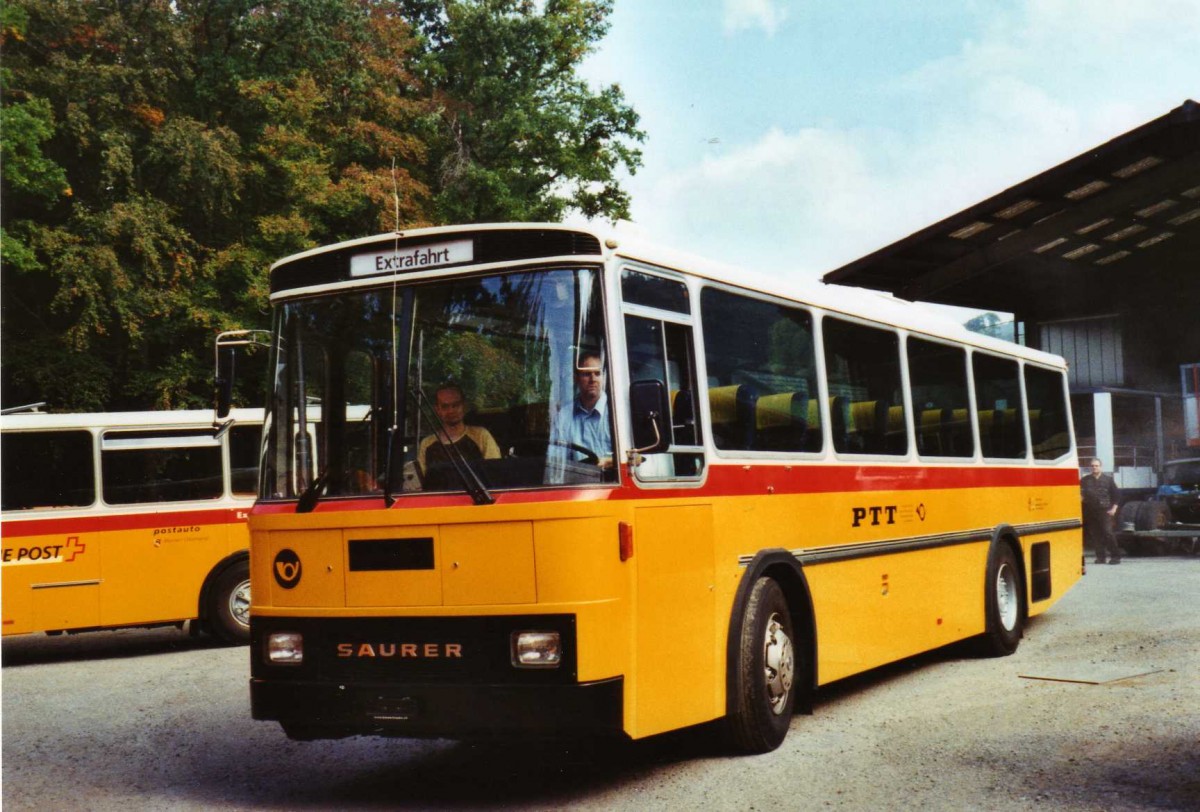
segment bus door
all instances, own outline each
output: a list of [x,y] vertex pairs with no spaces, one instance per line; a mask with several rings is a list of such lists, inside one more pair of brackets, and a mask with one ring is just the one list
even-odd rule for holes
[[[166,619],[195,617],[200,588],[213,563],[235,547],[229,536],[235,526],[218,504],[225,492],[222,445],[210,429],[106,430],[101,437],[103,501],[114,508],[113,515],[127,515],[128,527],[116,527],[104,533],[102,625],[114,626]],[[135,512],[120,514],[119,507],[142,508]],[[151,514],[146,510],[149,504],[158,506]]]
[[633,692],[637,735],[647,735],[711,719],[724,713],[719,699],[724,693],[715,683],[687,678],[686,673],[712,675],[714,680],[724,672],[717,667],[719,636],[714,617],[714,570],[711,504],[700,498],[679,497],[679,487],[698,486],[706,473],[697,399],[697,371],[692,308],[685,284],[679,279],[647,269],[627,267],[622,270],[623,317],[630,384],[650,380],[662,381],[670,397],[671,443],[664,452],[635,455],[630,467],[633,482],[645,492],[634,511],[635,563],[637,570],[637,677]]
[[[3,509],[6,515],[3,530],[3,611],[4,635],[99,625],[101,560],[97,534],[75,529],[76,524],[86,526],[86,519],[72,522],[45,521],[54,512],[87,511],[96,501],[95,439],[91,431],[83,428],[48,431],[4,431],[1,455],[3,463]],[[72,527],[64,531],[57,525]]]

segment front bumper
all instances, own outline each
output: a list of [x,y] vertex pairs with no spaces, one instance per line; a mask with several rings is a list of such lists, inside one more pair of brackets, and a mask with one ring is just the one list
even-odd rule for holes
[[429,684],[389,685],[338,685],[251,680],[251,709],[254,719],[279,721],[290,736],[303,739],[336,738],[351,735],[415,737],[441,737],[463,739],[502,737],[516,734],[539,737],[600,736],[619,734],[622,728],[623,679],[568,686],[438,685]]
[[[574,615],[520,615],[514,616],[442,617],[288,618],[254,616],[251,621],[251,706],[254,719],[278,721],[293,738],[334,738],[350,735],[474,738],[519,734],[546,737],[620,734],[623,729],[623,677],[580,683],[577,678],[577,641]],[[551,669],[514,669],[510,649],[512,632],[533,629],[558,632],[564,653],[559,667]],[[304,637],[304,662],[298,665],[270,664],[266,657],[266,638],[275,631],[298,633]]]

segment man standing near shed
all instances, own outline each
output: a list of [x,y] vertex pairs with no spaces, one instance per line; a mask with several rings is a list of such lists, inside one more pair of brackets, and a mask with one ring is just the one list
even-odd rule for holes
[[1103,473],[1103,464],[1097,457],[1090,461],[1091,473],[1082,477],[1081,492],[1085,547],[1090,545],[1095,552],[1095,563],[1120,564],[1120,551],[1113,534],[1112,523],[1119,507],[1119,491],[1112,476]]

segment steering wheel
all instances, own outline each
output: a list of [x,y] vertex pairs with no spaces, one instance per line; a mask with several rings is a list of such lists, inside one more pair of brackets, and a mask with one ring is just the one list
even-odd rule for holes
[[544,456],[549,447],[554,446],[565,448],[583,455],[583,462],[593,465],[600,465],[600,456],[589,448],[570,442],[533,437],[525,437],[515,441],[510,449],[513,456],[533,456],[540,455]]

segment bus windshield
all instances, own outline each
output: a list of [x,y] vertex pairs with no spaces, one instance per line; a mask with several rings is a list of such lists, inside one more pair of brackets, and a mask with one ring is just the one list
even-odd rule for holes
[[353,290],[283,303],[276,309],[273,343],[272,390],[265,436],[262,499],[276,499],[469,490],[467,467],[486,490],[615,481],[607,357],[599,268],[540,269]]

